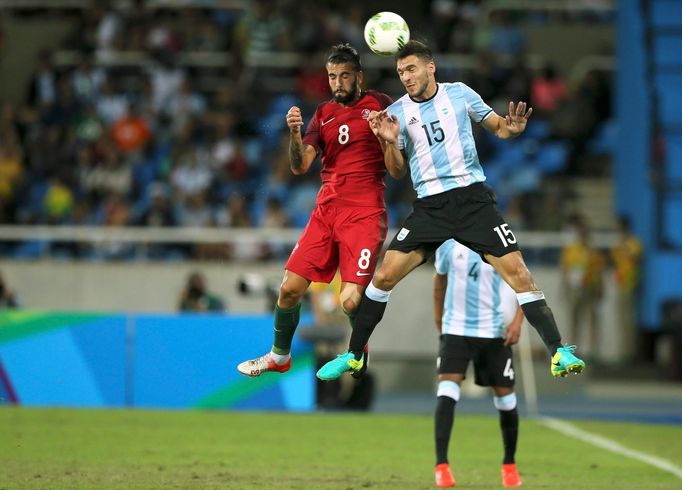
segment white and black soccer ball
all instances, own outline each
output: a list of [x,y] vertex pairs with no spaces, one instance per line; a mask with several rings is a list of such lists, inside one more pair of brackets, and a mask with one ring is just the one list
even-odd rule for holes
[[371,17],[367,22],[364,29],[364,38],[368,46],[374,53],[385,56],[395,55],[410,40],[410,32],[409,27],[405,20],[398,14],[391,12],[379,12]]

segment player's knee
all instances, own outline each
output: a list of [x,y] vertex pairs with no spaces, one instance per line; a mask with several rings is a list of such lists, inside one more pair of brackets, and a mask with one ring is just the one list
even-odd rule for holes
[[449,380],[443,380],[439,381],[437,391],[437,397],[445,396],[450,398],[456,401],[458,401],[460,397],[460,386],[456,382]]
[[373,277],[372,284],[377,288],[384,291],[391,291],[397,282],[395,274],[391,273],[390,271],[378,269],[375,273]]
[[493,402],[496,409],[504,411],[510,411],[517,407],[517,400],[516,396],[514,392],[509,394],[501,397],[495,396],[493,398]]
[[357,310],[359,306],[359,300],[356,299],[351,297],[344,300],[343,299],[342,306],[343,310],[348,314],[354,314]]
[[299,303],[305,291],[297,287],[288,281],[284,281],[280,286],[279,291],[279,297],[278,301],[281,305],[289,307]]

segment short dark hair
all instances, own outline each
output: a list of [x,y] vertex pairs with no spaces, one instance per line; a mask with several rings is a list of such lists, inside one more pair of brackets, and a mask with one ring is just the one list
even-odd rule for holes
[[414,55],[421,59],[425,61],[430,62],[434,61],[433,54],[430,48],[424,43],[420,41],[416,40],[411,40],[400,50],[399,50],[395,57],[396,61],[407,57],[411,55]]
[[327,64],[339,64],[348,63],[352,64],[355,71],[357,72],[362,71],[362,67],[358,51],[348,43],[342,43],[332,47],[327,58]]

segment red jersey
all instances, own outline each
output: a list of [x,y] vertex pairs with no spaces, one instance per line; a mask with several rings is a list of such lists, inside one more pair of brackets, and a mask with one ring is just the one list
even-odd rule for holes
[[322,167],[321,173],[322,185],[317,198],[317,204],[332,202],[352,206],[369,206],[384,207],[384,176],[386,171],[381,146],[369,126],[368,119],[370,111],[381,111],[393,103],[392,99],[383,93],[372,91],[362,92],[358,101],[349,106],[342,106],[333,100],[322,103],[318,106],[308,126],[302,141],[320,151]]

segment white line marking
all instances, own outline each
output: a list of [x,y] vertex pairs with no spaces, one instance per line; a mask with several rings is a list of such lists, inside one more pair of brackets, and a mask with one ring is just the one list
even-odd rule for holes
[[548,427],[569,436],[624,456],[643,462],[670,473],[682,479],[682,468],[664,459],[645,453],[628,448],[616,442],[602,436],[597,435],[581,429],[570,423],[549,417],[539,417],[539,422]]

